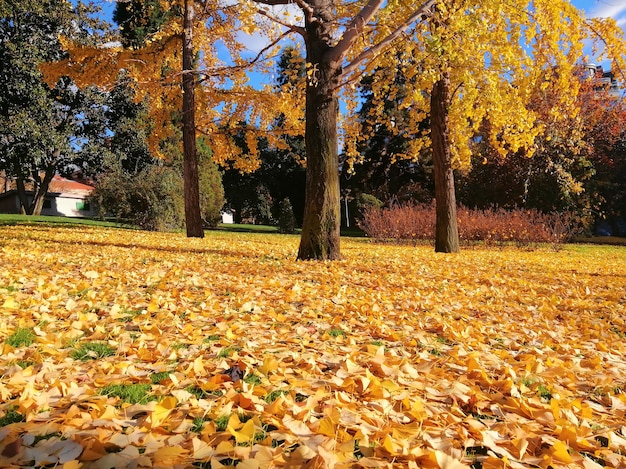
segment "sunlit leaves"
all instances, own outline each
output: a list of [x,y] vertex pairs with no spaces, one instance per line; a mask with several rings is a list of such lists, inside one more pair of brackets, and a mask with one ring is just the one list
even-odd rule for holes
[[[614,468],[624,464],[626,401],[626,344],[623,267],[626,255],[622,248],[569,246],[557,253],[546,247],[532,250],[474,248],[452,257],[433,255],[428,247],[375,245],[363,240],[343,240],[344,259],[333,264],[293,262],[295,237],[212,232],[203,240],[187,240],[182,235],[82,228],[13,227],[2,228],[0,286],[17,308],[0,305],[0,374],[0,454],[13,465],[30,465],[30,461],[119,467],[135,460],[140,465],[230,465],[237,460],[254,467],[332,466],[337,467],[459,467],[482,463],[483,467],[590,467],[590,460]],[[107,344],[114,355],[92,353],[84,360],[71,358],[74,351],[88,344]],[[20,330],[31,330],[35,341],[17,346],[8,342]]]

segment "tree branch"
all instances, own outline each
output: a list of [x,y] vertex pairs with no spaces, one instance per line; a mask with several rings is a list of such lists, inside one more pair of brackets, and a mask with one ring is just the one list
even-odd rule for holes
[[220,67],[213,69],[209,71],[206,70],[202,71],[193,71],[193,73],[197,73],[203,76],[199,81],[201,83],[209,78],[214,76],[218,76],[223,74],[227,71],[234,71],[243,70],[252,66],[259,61],[265,52],[270,49],[282,40],[286,36],[291,33],[291,31],[287,31],[282,34],[275,40],[262,49],[253,59],[241,65]]
[[356,39],[363,31],[365,27],[380,8],[383,3],[383,0],[369,0],[368,2],[354,18],[346,29],[341,39],[332,50],[330,53],[330,60],[334,62],[339,62],[344,56]]
[[299,26],[293,25],[285,22],[271,15],[264,10],[258,8],[257,13],[282,26],[286,28],[290,31],[296,32],[297,33],[306,38],[306,33],[305,29]]
[[429,16],[432,14],[430,10],[437,2],[439,0],[428,0],[395,30],[379,43],[365,50],[349,64],[343,68],[342,74],[344,77],[356,70],[360,64],[370,57],[378,53],[390,44],[408,29],[410,25],[420,17],[424,15]]

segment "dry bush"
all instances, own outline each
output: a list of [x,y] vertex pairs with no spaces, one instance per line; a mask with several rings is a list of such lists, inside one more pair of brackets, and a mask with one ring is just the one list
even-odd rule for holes
[[[488,245],[500,245],[513,242],[521,246],[533,243],[551,243],[556,245],[570,240],[578,232],[578,223],[571,213],[555,213],[545,214],[535,209],[525,210],[519,209],[515,210],[495,209],[478,210],[461,207],[458,210],[459,236],[464,243],[483,242]],[[374,207],[366,208],[358,225],[370,237],[377,240],[397,241],[404,240],[432,240],[435,232],[435,209],[433,204],[408,204],[379,209]]]

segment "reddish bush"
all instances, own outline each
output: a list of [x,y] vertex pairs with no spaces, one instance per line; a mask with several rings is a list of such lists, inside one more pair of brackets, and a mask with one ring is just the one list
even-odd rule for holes
[[[533,243],[551,243],[558,244],[570,240],[577,232],[577,224],[574,217],[568,213],[557,213],[545,214],[537,210],[510,210],[500,209],[476,210],[460,207],[458,211],[459,235],[462,242],[468,243],[481,241],[488,245],[512,242],[522,245]],[[432,240],[435,232],[435,212],[434,205],[404,205],[381,209],[372,207],[366,209],[359,224],[369,237],[379,240]]]

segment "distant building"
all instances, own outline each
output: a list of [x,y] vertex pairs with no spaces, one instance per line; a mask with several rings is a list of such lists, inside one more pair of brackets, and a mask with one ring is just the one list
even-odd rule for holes
[[[48,192],[45,197],[41,214],[51,216],[82,217],[95,217],[97,213],[93,203],[90,199],[94,186],[56,176],[54,176],[49,186]],[[0,175],[0,213],[19,214],[21,210],[18,193],[14,180]],[[33,200],[34,192],[31,188],[26,191],[29,202]]]
[[621,91],[617,80],[614,73],[611,71],[605,71],[602,66],[591,63],[585,65],[585,78],[591,79],[595,80],[597,84],[596,88],[599,90],[606,90],[613,98],[621,98]]

